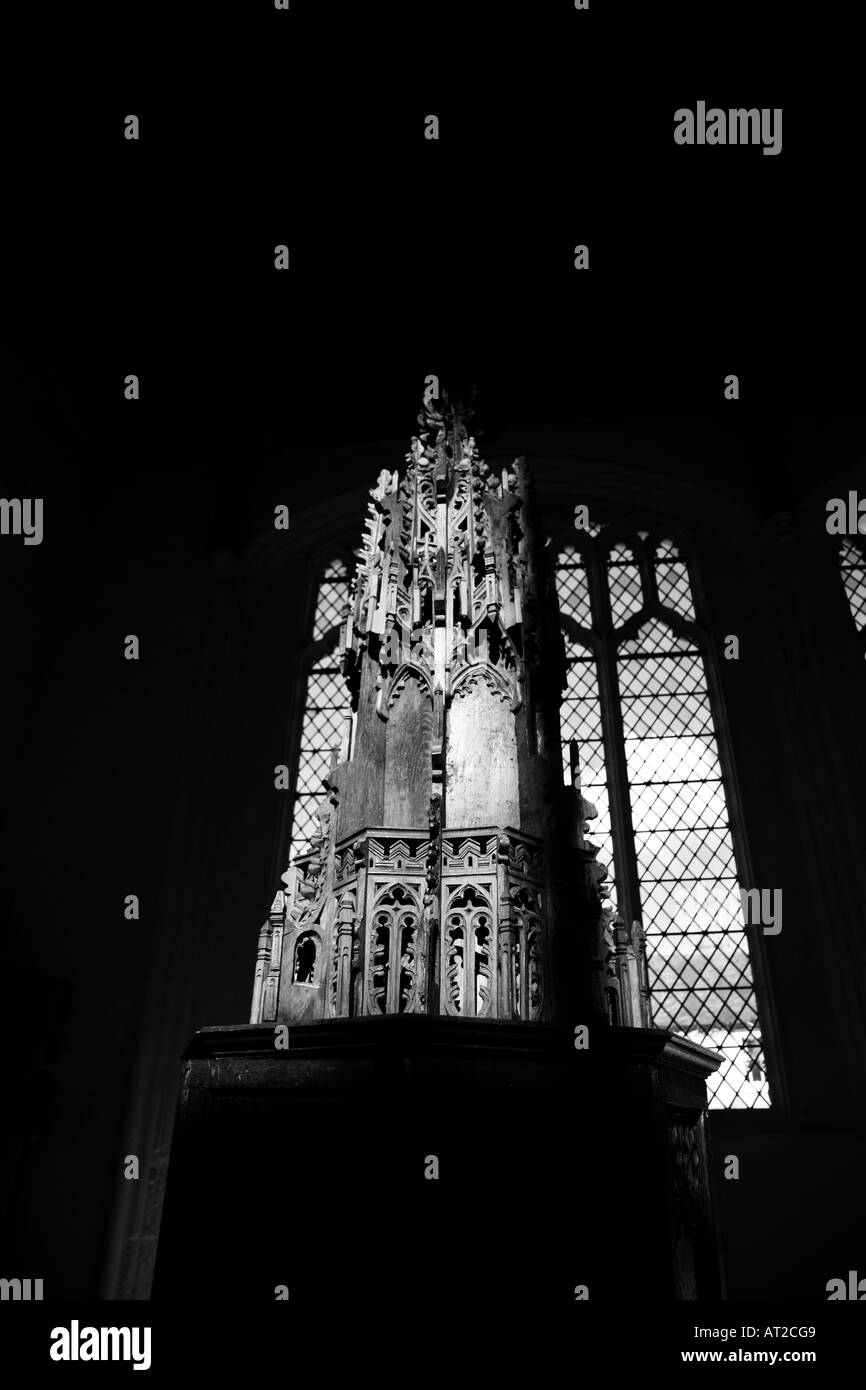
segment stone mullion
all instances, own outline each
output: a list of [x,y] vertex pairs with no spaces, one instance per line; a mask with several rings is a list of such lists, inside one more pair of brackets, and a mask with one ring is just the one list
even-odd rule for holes
[[627,923],[642,919],[641,898],[636,856],[617,664],[617,646],[614,634],[607,580],[606,553],[596,544],[589,559],[590,586],[595,628],[600,638],[597,660],[604,746],[605,750],[618,908]]

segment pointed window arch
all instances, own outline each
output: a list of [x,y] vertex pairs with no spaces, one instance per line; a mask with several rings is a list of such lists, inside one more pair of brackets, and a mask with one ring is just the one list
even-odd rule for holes
[[570,780],[570,739],[579,742],[582,793],[599,812],[589,831],[613,882],[611,898],[626,921],[640,921],[646,933],[654,1022],[723,1053],[725,1062],[709,1083],[710,1108],[767,1108],[770,1098],[748,937],[741,910],[740,883],[745,874],[737,860],[738,827],[733,823],[722,758],[718,719],[719,689],[707,630],[699,623],[688,550],[675,527],[645,529],[592,523],[587,529],[569,532],[557,545],[557,589],[569,668],[561,714],[564,774]]

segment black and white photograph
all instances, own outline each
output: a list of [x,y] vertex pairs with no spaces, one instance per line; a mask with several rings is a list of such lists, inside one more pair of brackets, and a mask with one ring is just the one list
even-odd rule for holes
[[[497,1373],[557,1377],[578,1368],[648,1373],[699,1363],[803,1363],[832,1374],[850,1363],[866,1289],[866,407],[858,179],[864,120],[841,66],[835,97],[779,63],[785,37],[804,56],[807,35],[777,7],[621,7],[599,0],[528,6],[357,7],[265,0],[215,13],[90,15],[70,42],[90,56],[56,82],[26,44],[8,104],[0,535],[4,662],[0,972],[8,1061],[0,1171],[0,1367],[12,1378],[147,1374],[150,1378],[373,1374],[387,1383]],[[91,70],[90,29],[114,56]]]

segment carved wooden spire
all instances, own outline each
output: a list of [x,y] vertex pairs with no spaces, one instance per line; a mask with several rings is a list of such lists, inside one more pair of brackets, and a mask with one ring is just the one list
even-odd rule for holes
[[637,956],[612,938],[598,888],[604,876],[582,834],[583,804],[568,810],[580,792],[563,786],[558,710],[566,673],[553,581],[535,528],[530,478],[522,458],[493,473],[482,460],[468,428],[473,413],[444,395],[423,405],[402,473],[383,470],[372,490],[339,646],[353,711],[322,802],[313,854],[298,861],[298,882],[262,931],[252,1019],[297,1022],[359,1014],[420,1013],[529,1022],[592,1016],[630,1022],[620,1004],[622,971],[637,970]]

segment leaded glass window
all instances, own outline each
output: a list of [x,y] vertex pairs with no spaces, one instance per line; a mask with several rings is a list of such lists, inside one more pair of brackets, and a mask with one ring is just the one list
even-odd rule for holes
[[349,698],[338,660],[339,631],[349,590],[348,571],[343,561],[333,560],[327,565],[319,582],[313,618],[312,637],[318,654],[308,668],[297,768],[291,837],[292,856],[303,853],[311,836],[318,832],[316,809],[323,795],[323,780],[329,771],[332,751],[340,746],[345,718],[349,712]]
[[866,549],[861,548],[854,540],[842,540],[840,547],[840,561],[842,578],[852,617],[861,639],[861,644],[866,656]]
[[709,1082],[709,1103],[712,1108],[766,1108],[770,1101],[749,949],[742,914],[738,872],[710,688],[707,637],[697,618],[688,560],[677,543],[661,532],[594,525],[558,547],[557,584],[569,669],[562,709],[563,762],[569,780],[569,740],[579,742],[582,793],[599,811],[589,830],[613,881],[612,899],[626,921],[640,920],[646,932],[654,1023],[721,1052],[726,1060]]

